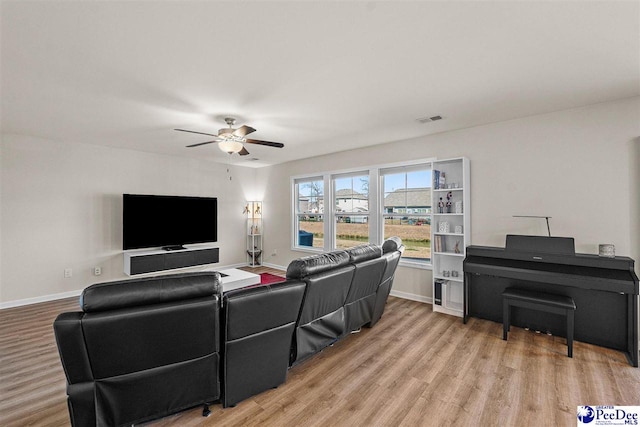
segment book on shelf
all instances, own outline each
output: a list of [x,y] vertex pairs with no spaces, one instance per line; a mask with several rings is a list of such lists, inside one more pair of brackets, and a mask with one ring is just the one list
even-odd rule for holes
[[433,303],[436,305],[442,305],[442,289],[443,281],[438,279],[439,280],[435,280],[434,285],[434,290]]
[[434,176],[434,185],[435,189],[441,189],[445,188],[446,184],[446,179],[445,172],[442,172],[438,170],[434,170],[433,172]]
[[445,252],[446,250],[445,239],[440,235],[435,235],[434,237],[433,248],[435,252]]

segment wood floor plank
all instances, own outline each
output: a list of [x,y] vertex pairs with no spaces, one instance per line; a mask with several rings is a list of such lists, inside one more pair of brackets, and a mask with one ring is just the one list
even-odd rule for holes
[[[502,340],[501,324],[472,318],[466,325],[457,318],[433,312],[429,304],[390,297],[382,319],[375,327],[353,334],[290,370],[285,384],[239,403],[236,407],[223,409],[219,404],[211,406],[212,416],[203,419],[200,408],[194,408],[147,424],[153,426],[430,426],[455,425],[463,426],[558,425],[574,425],[576,406],[581,405],[640,405],[640,369],[629,366],[622,352],[578,342],[574,342],[574,358],[566,357],[566,339],[512,327],[507,341]],[[79,310],[77,297],[0,311],[0,426],[69,426],[65,392],[66,383],[54,340],[52,324],[58,313]],[[246,270],[284,276],[284,272],[273,268],[260,267]]]

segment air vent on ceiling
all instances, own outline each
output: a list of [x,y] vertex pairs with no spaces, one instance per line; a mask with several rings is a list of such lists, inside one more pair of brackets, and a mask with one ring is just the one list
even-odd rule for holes
[[443,117],[439,115],[435,115],[437,116],[419,118],[417,119],[416,120],[421,123],[427,123],[439,120],[443,119],[441,118]]

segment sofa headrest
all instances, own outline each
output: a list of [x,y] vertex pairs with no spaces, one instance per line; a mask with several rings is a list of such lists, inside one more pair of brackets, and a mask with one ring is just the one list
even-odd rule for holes
[[296,279],[302,278],[310,275],[319,273],[349,264],[350,258],[348,253],[342,250],[304,257],[291,261],[287,269],[286,275],[287,279],[291,278]]
[[372,259],[381,257],[382,253],[382,249],[380,246],[373,244],[365,244],[357,246],[347,249],[346,251],[350,256],[350,262],[355,263]]
[[402,244],[402,240],[398,237],[394,236],[395,237],[391,237],[384,241],[382,247],[383,253],[386,253],[394,251],[399,251],[403,252],[404,248]]
[[94,312],[138,306],[157,304],[189,299],[208,297],[222,294],[222,286],[219,272],[198,272],[196,273],[186,273],[102,283],[91,285],[83,290],[80,300],[81,309],[85,312]]

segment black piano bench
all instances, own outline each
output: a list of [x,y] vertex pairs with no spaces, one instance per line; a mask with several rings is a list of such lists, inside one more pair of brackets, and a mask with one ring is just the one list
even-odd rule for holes
[[507,340],[508,332],[510,328],[510,312],[512,306],[565,315],[567,320],[567,335],[568,357],[572,358],[574,326],[574,314],[576,307],[574,300],[571,297],[553,294],[536,292],[535,291],[513,288],[507,288],[502,292],[503,300],[503,340]]

